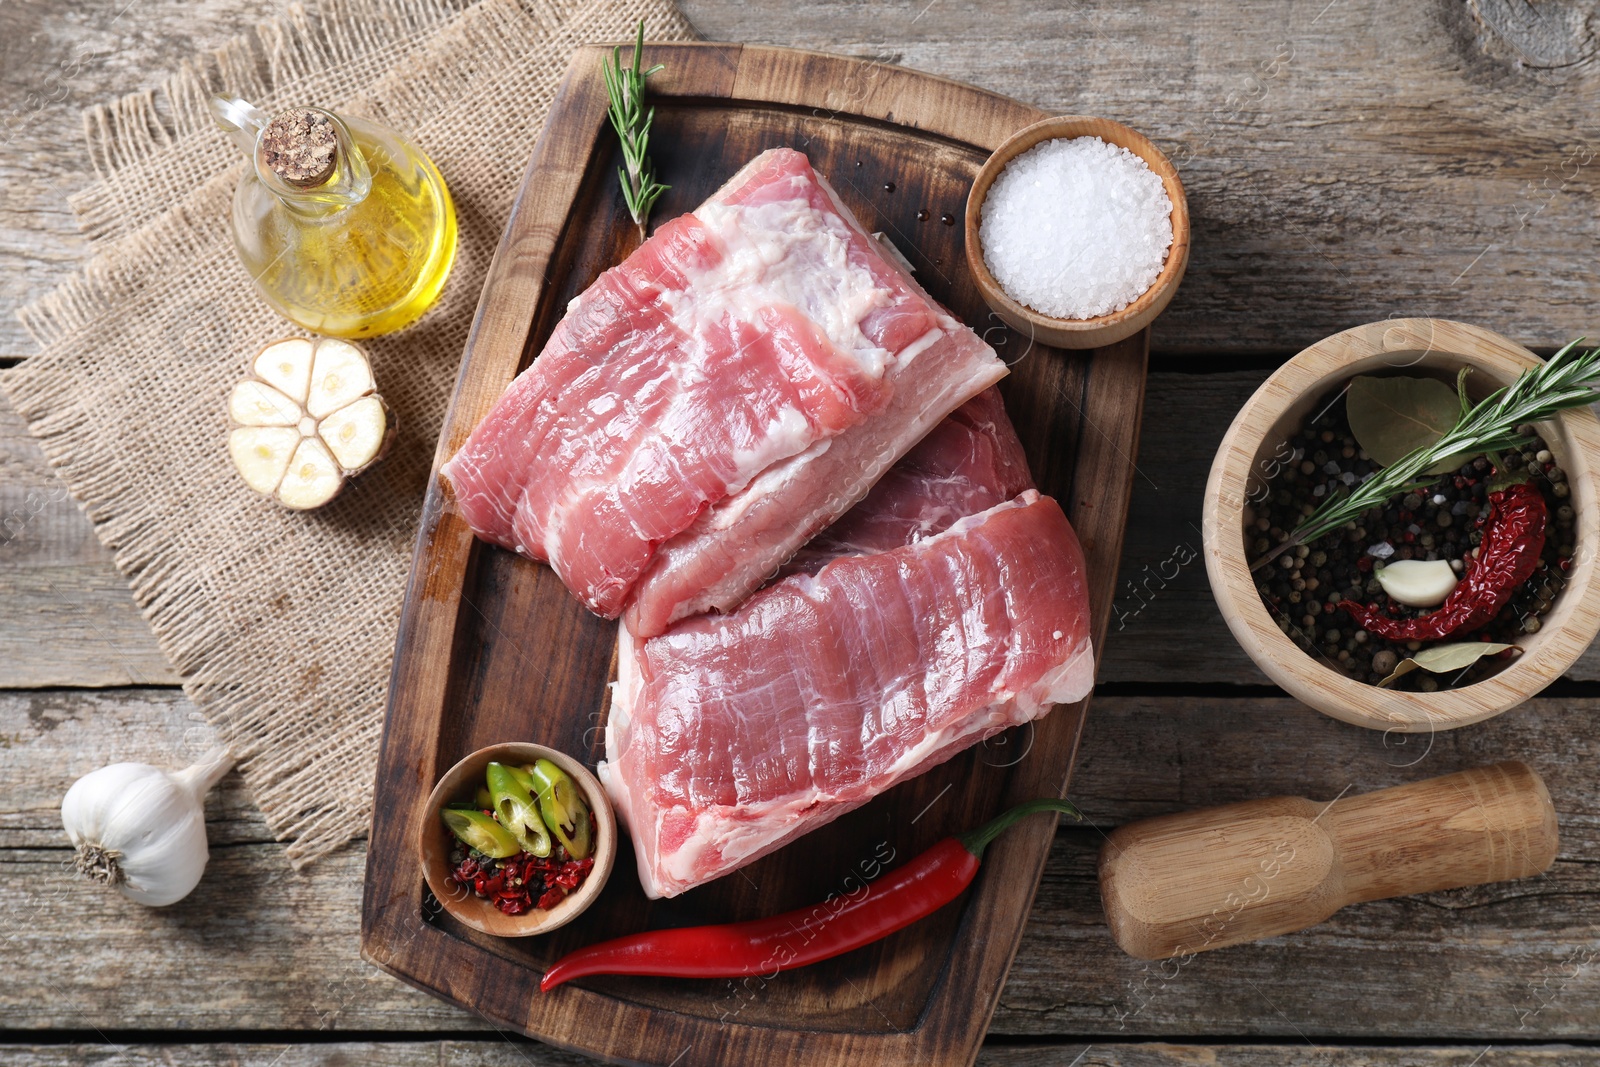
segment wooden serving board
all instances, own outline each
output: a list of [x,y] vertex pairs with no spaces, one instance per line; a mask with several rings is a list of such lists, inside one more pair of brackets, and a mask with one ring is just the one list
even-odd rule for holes
[[[363,955],[392,974],[504,1025],[556,1044],[620,1061],[664,1064],[971,1064],[1020,939],[1054,830],[1048,818],[1034,817],[992,845],[975,885],[957,903],[879,943],[813,967],[741,982],[598,977],[541,996],[536,981],[563,952],[601,939],[650,928],[759,917],[858,891],[864,876],[907,860],[945,835],[974,826],[1016,800],[1064,795],[1088,701],[992,739],[753,865],[673,900],[648,902],[640,889],[628,846],[598,903],[571,925],[543,938],[501,941],[458,925],[426,893],[413,841],[432,784],[458,758],[489,743],[516,740],[554,745],[593,765],[601,755],[616,625],[589,615],[546,567],[476,541],[435,477],[429,489],[400,631],[383,742],[363,906]],[[661,179],[672,185],[654,213],[659,221],[693,209],[757,152],[783,144],[804,151],[869,230],[887,232],[931,294],[983,334],[1014,368],[1001,387],[1041,489],[1062,501],[1087,551],[1097,647],[1106,632],[1136,455],[1147,355],[1147,333],[1099,350],[1066,352],[1031,343],[988,313],[963,266],[961,215],[971,179],[994,145],[1044,112],[999,95],[889,65],[783,49],[708,44],[647,46],[646,62],[666,65],[649,83],[657,113],[650,147]],[[638,241],[616,188],[617,142],[607,126],[600,66],[608,48],[579,48],[551,111],[487,280],[435,461],[435,472],[542,346],[571,299]]]

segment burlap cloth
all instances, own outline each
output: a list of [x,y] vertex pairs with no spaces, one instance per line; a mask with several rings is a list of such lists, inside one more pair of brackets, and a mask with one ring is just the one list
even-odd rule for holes
[[[337,0],[311,14],[300,8],[180,70],[162,86],[89,111],[85,126],[97,181],[71,202],[93,244],[84,274],[19,314],[42,350],[0,378],[3,389],[107,544],[190,697],[236,748],[252,795],[298,868],[365,832],[397,624],[426,477],[481,285],[540,128],[575,45],[628,39],[641,16],[652,39],[687,39],[692,28],[668,0]],[[398,416],[399,436],[388,457],[319,512],[292,513],[246,489],[227,458],[225,403],[247,357],[268,340],[298,332],[260,301],[229,243],[229,199],[245,168],[243,156],[212,123],[205,102],[215,90],[242,96],[268,111],[308,102],[372,118],[412,137],[440,165],[459,210],[461,246],[443,300],[414,327],[367,344],[382,393]]]

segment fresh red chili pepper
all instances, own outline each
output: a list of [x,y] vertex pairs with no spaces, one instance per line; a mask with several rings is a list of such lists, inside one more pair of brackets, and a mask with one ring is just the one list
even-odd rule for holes
[[1436,612],[1406,621],[1389,618],[1376,606],[1344,601],[1339,603],[1365,630],[1390,641],[1435,640],[1482,627],[1492,620],[1537,568],[1544,546],[1549,511],[1541,493],[1528,483],[1519,483],[1490,495],[1491,512],[1475,559],[1468,555],[1463,577]]
[[832,898],[823,904],[767,918],[733,924],[658,930],[623,937],[574,951],[556,962],[543,976],[540,989],[546,992],[572,979],[598,974],[620,974],[677,977],[728,978],[770,974],[819,962],[879,940],[928,915],[957,897],[974,879],[986,846],[999,834],[1026,815],[1047,810],[1082,816],[1066,801],[1045,799],[1021,803],[973,832],[941,840],[925,852],[869,885],[860,895]]

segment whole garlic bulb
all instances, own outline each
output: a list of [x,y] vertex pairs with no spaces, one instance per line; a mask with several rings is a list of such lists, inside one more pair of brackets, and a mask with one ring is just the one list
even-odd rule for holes
[[234,764],[227,748],[214,749],[193,766],[175,773],[141,763],[120,763],[98,769],[79,779],[68,791],[62,803],[62,822],[77,851],[75,868],[88,878],[113,886],[130,899],[149,906],[164,906],[182,900],[197,884],[210,857],[204,821],[204,798],[213,786]]

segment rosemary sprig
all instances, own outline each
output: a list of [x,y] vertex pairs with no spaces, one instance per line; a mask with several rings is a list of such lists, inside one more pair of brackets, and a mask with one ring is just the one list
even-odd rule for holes
[[1472,406],[1463,387],[1468,368],[1463,368],[1457,383],[1462,413],[1453,427],[1432,444],[1418,448],[1389,466],[1374,472],[1351,491],[1333,495],[1291,533],[1287,540],[1250,565],[1254,572],[1288,549],[1314,540],[1398,496],[1432,482],[1424,473],[1445,459],[1457,455],[1475,456],[1509,449],[1525,444],[1529,438],[1517,428],[1542,421],[1559,411],[1599,401],[1600,349],[1573,355],[1581,338],[1574,340],[1541,365],[1521,373],[1513,383]]
[[610,120],[620,139],[624,163],[618,170],[625,202],[643,240],[647,220],[653,204],[668,187],[656,182],[647,153],[650,127],[654,116],[654,107],[646,109],[643,103],[645,79],[664,68],[661,63],[642,71],[641,64],[645,23],[640,19],[631,67],[624,66],[621,59],[621,45],[614,48],[611,62],[602,66],[610,102],[608,112]]

